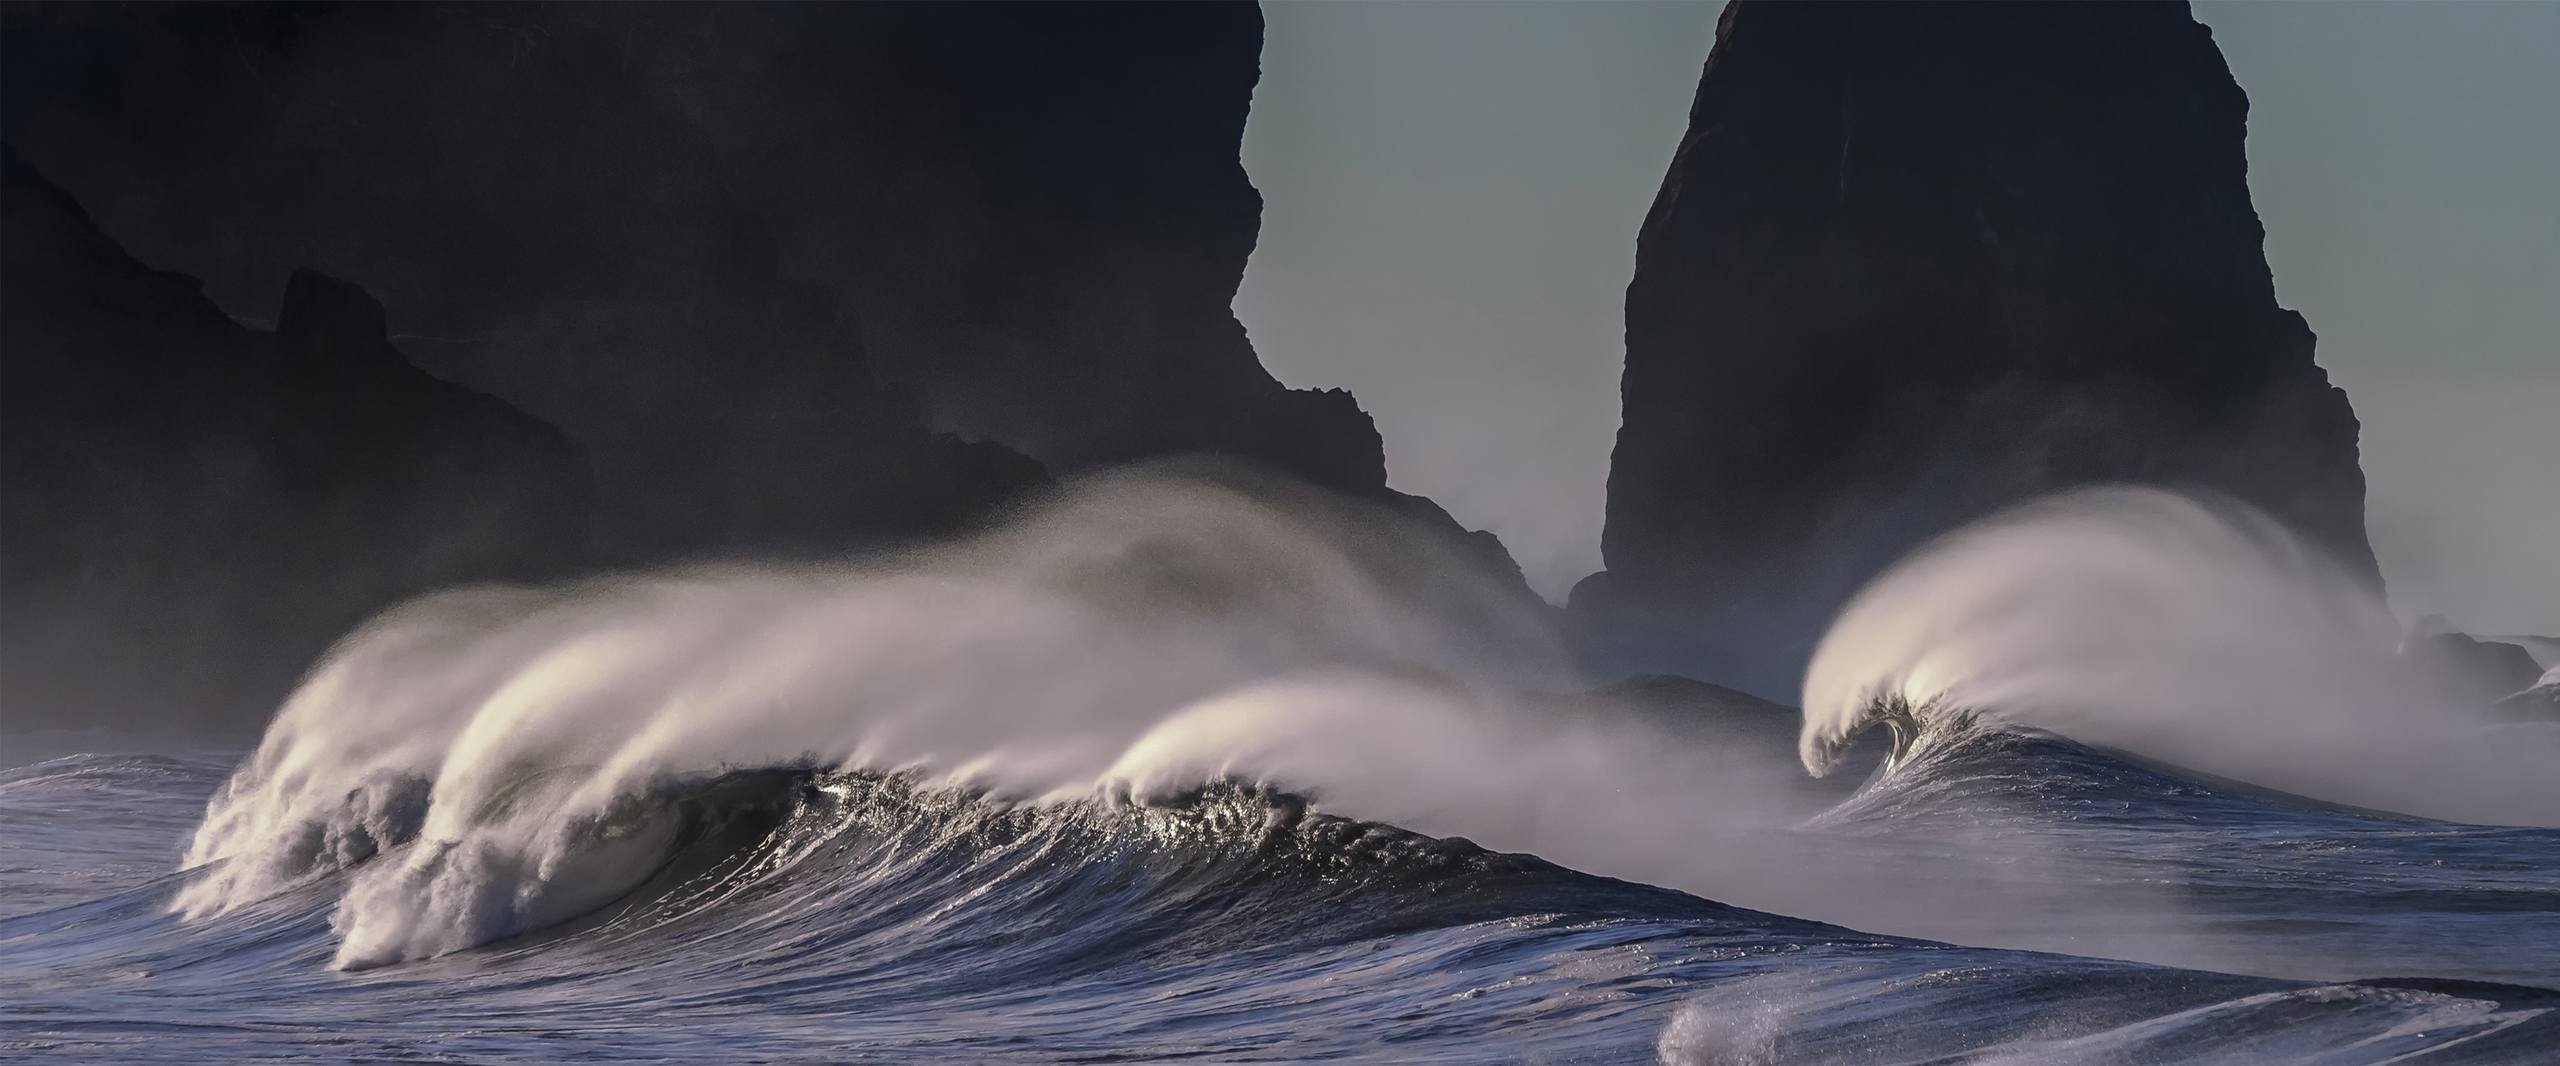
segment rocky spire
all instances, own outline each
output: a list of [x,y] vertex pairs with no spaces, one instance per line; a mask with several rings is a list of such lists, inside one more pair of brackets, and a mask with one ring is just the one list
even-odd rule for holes
[[1830,612],[1863,581],[1922,540],[2019,498],[2089,482],[2132,481],[2216,490],[2266,509],[2368,580],[2378,580],[2363,525],[2356,419],[2313,358],[2313,336],[2300,315],[2278,306],[2246,180],[2246,101],[2205,28],[2180,4],[1784,4],[1737,0],[1724,15],[1681,144],[1642,229],[1628,302],[1622,426],[1610,476],[1603,571],[1578,586],[1573,606],[1626,664],[1707,671],[1763,691],[1786,691]]

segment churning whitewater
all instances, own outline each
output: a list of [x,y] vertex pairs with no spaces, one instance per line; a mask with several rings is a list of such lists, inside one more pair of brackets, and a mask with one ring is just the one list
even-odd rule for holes
[[2231,503],[2121,488],[2045,500],[1942,539],[1883,576],[1847,607],[1817,650],[1798,713],[1726,689],[1662,678],[1591,689],[1540,613],[1440,542],[1344,504],[1231,476],[1160,470],[1096,479],[968,543],[830,567],[718,567],[534,588],[461,589],[404,605],[345,638],[310,674],[253,749],[15,758],[0,776],[0,1047],[46,1060],[205,1061],[291,1048],[327,1060],[445,1053],[475,1059],[1092,1059],[1785,1062],[2530,1062],[2560,1038],[2560,724],[2437,706],[2392,669],[2388,613],[2272,524]]

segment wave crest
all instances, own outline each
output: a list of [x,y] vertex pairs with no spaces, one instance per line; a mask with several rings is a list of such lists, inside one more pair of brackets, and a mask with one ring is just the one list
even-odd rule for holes
[[[442,953],[589,907],[579,888],[615,877],[563,874],[569,862],[641,868],[681,827],[630,820],[635,807],[735,768],[806,767],[918,772],[1012,796],[1089,792],[1134,743],[1186,707],[1271,680],[1319,673],[1395,686],[1434,676],[1569,689],[1572,676],[1540,617],[1453,547],[1377,513],[1277,485],[1152,473],[1101,478],[973,541],[858,566],[710,567],[540,589],[465,589],[394,609],[341,642],[281,710],[259,747],[211,802],[187,854],[189,866],[223,862],[185,887],[176,909],[201,919],[360,864],[339,915],[344,966]],[[1303,715],[1275,705],[1255,729],[1289,733]],[[397,864],[366,860],[414,839]]]
[[1829,721],[1822,730],[1807,729],[1799,736],[1799,757],[1808,773],[1822,778],[1837,770],[1861,738],[1872,729],[1884,728],[1891,738],[1878,772],[1891,773],[1946,739],[1971,729],[1980,715],[1975,709],[1953,706],[1942,693],[1916,702],[1902,692],[1882,692],[1866,698],[1858,715]]

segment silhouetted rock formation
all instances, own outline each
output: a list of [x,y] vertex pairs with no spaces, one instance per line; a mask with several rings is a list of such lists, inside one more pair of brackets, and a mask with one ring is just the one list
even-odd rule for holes
[[143,266],[98,232],[79,205],[9,153],[0,290],[0,690],[7,726],[254,722],[327,643],[364,616],[406,595],[453,583],[554,576],[584,561],[593,493],[584,453],[554,429],[490,397],[428,376],[384,340],[384,309],[356,286],[306,270],[291,274],[275,334],[242,328],[202,295],[193,279]]
[[2019,498],[2071,485],[2112,480],[2209,487],[2261,506],[2373,581],[2352,409],[2313,361],[2313,336],[2300,316],[2277,305],[2245,179],[2246,102],[2205,29],[2179,4],[1772,4],[1740,0],[1726,10],[1680,147],[1642,230],[1628,302],[1623,425],[1613,457],[1602,572],[1577,588],[1573,605],[1618,655],[1639,664],[1697,669],[1761,692],[1788,690],[1827,617],[1860,583],[1922,540]]
[[1201,450],[1240,456],[1330,488],[1389,501],[1378,433],[1348,392],[1286,390],[1262,368],[1229,307],[1257,235],[1260,201],[1238,158],[1260,53],[1261,17],[1254,5],[836,4],[579,6],[429,5],[9,9],[8,132],[144,257],[198,273],[235,312],[273,301],[266,263],[329,263],[386,293],[404,344],[428,366],[506,397],[559,424],[595,449],[610,548],[625,559],[844,546],[879,528],[936,527],[1040,476],[1037,469],[929,432],[1003,443],[1061,474],[1121,460]]

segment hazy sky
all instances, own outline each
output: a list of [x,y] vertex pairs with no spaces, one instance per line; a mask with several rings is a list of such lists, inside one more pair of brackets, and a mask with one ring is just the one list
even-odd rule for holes
[[[1680,134],[1720,3],[1312,3],[1268,2],[1264,71],[1246,138],[1245,163],[1267,199],[1261,239],[1236,305],[1268,367],[1291,386],[1349,386],[1381,423],[1392,481],[1500,534],[1542,591],[1554,597],[1596,566],[1608,454],[1617,425],[1623,301],[1637,231]],[[2353,398],[2363,422],[2371,532],[2396,604],[2405,613],[2440,611],[2476,631],[2560,630],[2560,340],[2560,9],[2560,3],[2259,3],[2198,5],[2252,99],[2251,178],[2282,300],[2310,318],[2323,364]]]

